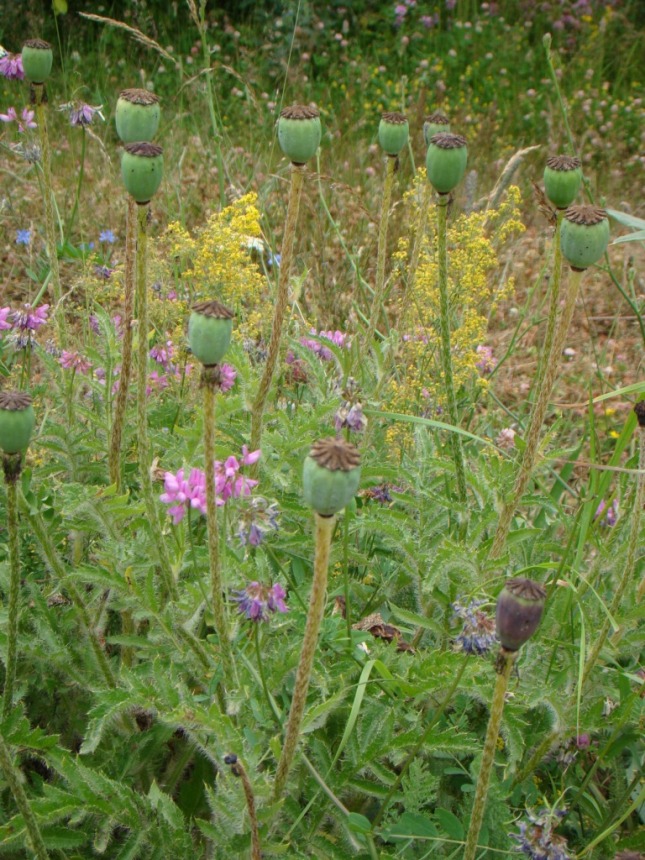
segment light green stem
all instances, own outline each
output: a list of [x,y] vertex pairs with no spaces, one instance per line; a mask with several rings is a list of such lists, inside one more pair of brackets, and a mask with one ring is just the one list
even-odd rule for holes
[[492,700],[490,715],[484,746],[481,765],[464,853],[463,860],[474,860],[477,848],[477,841],[481,827],[486,801],[505,701],[505,696],[510,676],[516,657],[516,652],[509,652],[502,648],[500,652],[500,663]]
[[362,353],[363,357],[368,352],[381,314],[385,288],[385,270],[389,216],[394,179],[397,161],[397,157],[388,156],[387,161],[381,208],[378,240],[377,261],[375,288],[371,306],[368,326],[363,343]]
[[513,489],[510,502],[505,503],[501,513],[490,554],[493,559],[499,557],[504,548],[516,508],[520,501],[532,473],[537,455],[541,430],[555,379],[558,371],[560,358],[574,311],[583,272],[572,270],[564,307],[554,335],[553,344],[545,366],[543,379],[532,408],[525,438],[525,448]]
[[274,798],[279,799],[282,795],[298,744],[300,731],[320,628],[324,612],[331,542],[336,520],[335,516],[325,517],[315,513],[315,555],[312,587],[308,612],[300,657],[282,753],[277,768],[274,786]]
[[154,498],[150,470],[150,458],[147,425],[147,366],[148,362],[147,275],[147,226],[148,204],[138,206],[137,262],[136,293],[138,320],[137,385],[137,433],[140,482],[153,544],[166,590],[172,599],[177,599],[178,593],[166,545],[163,537],[161,524]]
[[46,97],[44,84],[33,84],[36,114],[41,148],[41,160],[44,182],[44,209],[47,251],[49,259],[52,278],[53,293],[55,302],[55,313],[61,345],[65,344],[64,314],[62,306],[62,295],[53,210],[53,193],[51,167],[51,155],[45,107]]
[[[10,577],[8,611],[7,653],[3,697],[3,718],[7,717],[11,710],[13,702],[13,692],[16,670],[18,626],[20,610],[20,567],[17,506],[17,488],[18,474],[11,474],[12,469],[5,466],[4,470],[7,496],[7,526],[9,542],[10,570]],[[4,454],[3,463],[12,456]]]
[[121,370],[119,377],[119,387],[117,392],[109,451],[109,469],[110,483],[115,485],[118,492],[121,482],[120,455],[124,422],[132,368],[132,354],[133,332],[132,322],[134,313],[135,271],[137,227],[137,205],[135,199],[128,195],[126,222],[125,258],[124,279],[124,310],[122,326],[123,334]]
[[540,354],[538,370],[534,384],[534,391],[540,391],[545,371],[550,359],[556,327],[558,308],[559,308],[562,265],[562,256],[560,238],[563,210],[558,210],[556,214],[556,226],[553,240],[554,256],[553,270],[550,287],[549,307],[546,333]]
[[20,775],[13,763],[10,750],[2,734],[0,732],[0,765],[20,813],[23,818],[31,847],[37,860],[49,860],[49,856],[37,822],[29,801],[23,788]]
[[33,511],[28,501],[22,497],[21,506],[28,519],[30,528],[39,546],[41,554],[63,589],[69,594],[79,614],[98,664],[107,686],[111,688],[116,688],[116,680],[93,624],[86,606],[75,584],[67,574],[66,566],[57,552],[47,527],[41,516]]
[[426,233],[430,200],[431,186],[428,181],[422,180],[422,194],[416,222],[414,242],[407,276],[407,284],[401,300],[401,309],[402,319],[400,325],[400,330],[405,330],[405,324],[408,308],[415,300],[414,290],[421,253]]
[[231,769],[234,775],[241,779],[250,821],[252,846],[251,851],[251,860],[262,860],[262,855],[255,799],[252,785],[243,764],[238,759]]
[[[640,527],[642,510],[645,503],[645,428],[639,426],[639,472],[630,527],[626,559],[622,567],[622,572],[611,603],[609,609],[609,616],[613,617],[617,615],[624,595],[632,579],[636,566],[636,559],[639,547]],[[600,630],[594,637],[594,642],[586,661],[580,683],[583,688],[588,680],[606,640],[611,628],[610,618],[606,615]]]
[[215,451],[214,383],[207,378],[208,369],[206,369],[202,378],[204,397],[204,420],[204,461],[206,492],[208,544],[211,585],[211,599],[216,631],[218,636],[224,676],[224,688],[230,691],[233,679],[233,662],[229,634],[229,628],[224,600],[219,549],[219,535],[214,471]]
[[[277,296],[275,304],[270,341],[264,370],[252,408],[250,450],[255,452],[261,445],[262,427],[264,410],[280,351],[283,324],[288,302],[288,291],[297,221],[301,194],[304,182],[305,170],[304,165],[291,164],[291,183],[283,241]],[[255,463],[250,470],[251,475],[257,474],[257,466]]]
[[[459,424],[458,407],[454,385],[451,346],[451,329],[448,287],[447,224],[448,195],[440,195],[437,204],[437,226],[440,314],[441,344],[441,357],[450,423],[456,428]],[[451,438],[459,498],[462,503],[466,503],[467,493],[463,455],[460,436],[456,433],[452,433]]]
[[86,153],[86,143],[87,137],[85,127],[81,126],[81,150],[80,163],[74,205],[67,229],[67,236],[71,237],[72,230],[78,213],[80,198],[84,177],[84,169]]

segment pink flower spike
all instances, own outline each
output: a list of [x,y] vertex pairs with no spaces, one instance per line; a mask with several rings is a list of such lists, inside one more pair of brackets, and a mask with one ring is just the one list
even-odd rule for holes
[[4,308],[0,308],[0,330],[8,330],[12,328],[11,324],[7,322],[7,318],[11,312],[11,307],[6,307]]
[[16,111],[14,107],[10,107],[7,112],[7,114],[0,114],[0,121],[7,123],[12,122],[17,119],[17,115]]
[[242,462],[243,465],[251,465],[255,463],[260,459],[261,455],[261,450],[259,449],[253,452],[249,453],[247,445],[243,445],[242,448],[242,455],[243,453]]
[[34,111],[28,108],[24,108],[21,116],[26,128],[32,129],[37,127],[37,123],[34,121],[35,113]]
[[21,54],[12,54],[8,53],[1,57],[0,58],[0,76],[4,77],[10,80],[20,80],[24,79],[24,73]]

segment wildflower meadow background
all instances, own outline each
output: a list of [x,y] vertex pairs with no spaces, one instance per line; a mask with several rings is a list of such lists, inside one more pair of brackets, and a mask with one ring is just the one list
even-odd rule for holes
[[645,858],[643,555],[645,484],[645,5],[639,0],[260,2],[27,0],[4,7],[0,19],[0,519],[0,858],[369,858],[510,858]]

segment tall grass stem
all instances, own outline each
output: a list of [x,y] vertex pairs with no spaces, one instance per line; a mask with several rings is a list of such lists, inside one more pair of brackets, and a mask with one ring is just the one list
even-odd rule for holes
[[563,309],[555,331],[552,348],[546,363],[543,378],[530,414],[525,440],[525,447],[510,501],[504,504],[500,517],[490,553],[491,558],[498,558],[503,551],[515,511],[525,490],[533,470],[537,456],[541,430],[555,379],[558,371],[560,358],[573,315],[583,272],[571,270],[568,288]]
[[137,434],[140,483],[148,521],[153,539],[152,541],[166,591],[173,599],[177,599],[178,593],[167,548],[163,537],[160,519],[155,503],[150,472],[150,455],[147,424],[147,367],[148,363],[147,272],[147,223],[149,208],[147,204],[138,206],[137,217],[138,226],[137,235],[136,298],[138,318],[137,391]]
[[10,579],[9,590],[8,613],[7,651],[2,708],[3,718],[7,717],[13,707],[13,694],[16,671],[18,626],[20,610],[20,563],[17,504],[17,484],[20,472],[10,465],[18,455],[12,455],[4,454],[3,463],[7,497],[7,526],[9,545]]
[[489,719],[471,817],[464,851],[463,860],[475,860],[478,839],[482,822],[499,733],[509,679],[517,654],[501,648],[497,677],[494,690]]
[[563,214],[563,210],[558,210],[556,214],[556,225],[553,240],[554,255],[553,262],[553,270],[550,285],[548,318],[547,319],[547,327],[540,355],[540,362],[534,385],[534,391],[539,391],[541,386],[545,371],[550,359],[556,327],[561,288],[562,256],[560,241],[560,236]]
[[316,512],[315,517],[315,554],[313,580],[309,606],[292,701],[285,736],[284,744],[276,773],[274,788],[274,798],[279,799],[282,795],[298,744],[307,695],[325,603],[331,542],[336,522],[336,516],[322,516]]
[[22,815],[27,833],[27,838],[37,860],[49,860],[49,856],[35,816],[22,784],[22,777],[18,770],[13,763],[10,749],[0,732],[0,765],[20,813]]
[[385,271],[387,244],[387,238],[390,208],[396,168],[398,157],[394,156],[387,156],[386,170],[381,207],[379,228],[375,288],[371,306],[368,326],[363,343],[362,355],[366,355],[369,349],[380,317],[383,310],[382,306],[385,290]]
[[[291,182],[283,241],[277,294],[274,309],[271,334],[264,370],[252,408],[250,450],[254,451],[261,447],[263,417],[267,398],[273,378],[280,351],[283,324],[288,302],[289,280],[292,263],[294,243],[301,195],[304,182],[305,166],[291,163]],[[257,473],[257,463],[250,468],[251,477]]]
[[[454,384],[451,345],[451,326],[448,287],[447,221],[447,211],[449,203],[449,195],[440,195],[437,204],[437,227],[439,291],[440,305],[441,359],[450,423],[456,428],[459,424],[458,408]],[[467,492],[463,454],[460,436],[452,432],[451,441],[457,481],[458,495],[461,502],[466,502]]]

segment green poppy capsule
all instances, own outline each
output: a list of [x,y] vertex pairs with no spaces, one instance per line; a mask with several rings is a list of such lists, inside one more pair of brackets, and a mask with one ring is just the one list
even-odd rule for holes
[[202,302],[193,306],[188,327],[188,337],[190,349],[195,356],[203,365],[208,367],[218,364],[225,354],[230,344],[232,329],[233,312],[216,300]]
[[360,479],[360,455],[358,449],[352,444],[340,438],[328,438],[315,442],[305,460],[303,470],[303,489],[306,503],[322,516],[332,516],[350,503],[356,494]]
[[542,616],[546,597],[546,592],[542,585],[528,579],[519,577],[507,580],[498,598],[496,610],[496,629],[497,635],[503,647],[508,651],[516,651],[534,634],[538,627]]
[[581,159],[571,156],[561,155],[548,157],[544,173],[544,185],[546,196],[557,209],[565,209],[573,203],[579,191],[582,181]]
[[35,424],[35,418],[31,396],[25,392],[19,391],[0,391],[0,449],[6,454],[16,454],[25,450],[29,443]]
[[293,163],[298,165],[303,164],[315,155],[320,144],[322,134],[320,116],[318,108],[302,105],[293,105],[282,110],[277,124],[278,130],[278,141],[283,152]]
[[428,146],[432,137],[438,133],[450,133],[450,120],[444,114],[436,112],[430,115],[424,120],[423,131],[426,147]]
[[584,204],[570,206],[565,212],[561,228],[561,248],[563,256],[574,270],[584,270],[600,260],[604,254],[608,245],[610,236],[609,221],[605,210],[591,205]]
[[382,148],[389,157],[396,157],[407,143],[409,136],[409,126],[407,118],[403,114],[396,112],[388,112],[383,113],[379,124],[378,135],[379,142]]
[[464,137],[450,133],[438,133],[431,137],[427,152],[426,163],[428,180],[439,194],[448,194],[458,185],[464,175],[466,167],[468,154],[466,141]]
[[160,119],[160,106],[158,96],[145,89],[132,88],[121,91],[116,104],[115,119],[117,133],[123,143],[131,143],[139,141],[151,141],[157,132]]
[[121,168],[122,176],[126,189],[139,205],[144,205],[148,203],[159,188],[163,175],[163,151],[160,146],[145,141],[125,144],[122,156]]
[[41,84],[48,78],[51,72],[53,61],[53,52],[50,43],[40,39],[33,39],[25,42],[22,49],[21,57],[25,78],[32,83]]

